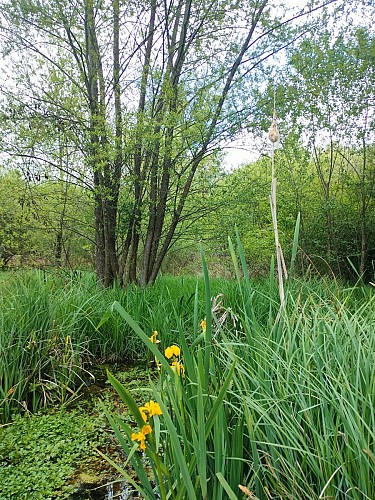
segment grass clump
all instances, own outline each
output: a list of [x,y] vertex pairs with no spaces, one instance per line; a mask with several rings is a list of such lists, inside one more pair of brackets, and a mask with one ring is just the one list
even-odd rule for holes
[[[62,370],[64,353],[73,350],[84,360],[87,352],[94,359],[154,359],[161,369],[158,381],[143,391],[108,376],[131,413],[124,416],[105,410],[129,462],[117,468],[126,476],[128,463],[137,471],[139,481],[128,475],[127,480],[147,498],[196,499],[236,499],[245,491],[260,499],[320,499],[324,498],[375,499],[375,373],[373,369],[375,361],[375,314],[373,289],[364,287],[348,287],[334,281],[289,279],[285,284],[285,305],[281,310],[272,267],[268,280],[253,282],[249,278],[239,240],[237,246],[238,260],[232,244],[231,249],[237,281],[210,280],[204,263],[204,280],[162,277],[152,288],[141,290],[136,288],[97,290],[91,280],[76,283],[53,275],[29,275],[15,286],[9,277],[0,284],[7,305],[2,319],[1,342],[6,347],[0,360],[4,402],[14,397],[14,404],[23,399],[15,390],[22,386],[27,394],[32,394],[32,379],[27,373],[28,366],[36,366],[35,373],[47,388],[45,380],[54,380],[51,374]],[[25,359],[59,361],[53,371],[42,372],[43,362],[21,363]],[[141,410],[148,419],[145,423],[138,407],[155,408],[151,401],[161,409],[154,414]],[[16,381],[17,369],[27,383],[10,382],[12,373]],[[142,454],[147,454],[146,469]],[[48,340],[57,338],[56,346]],[[108,312],[109,304],[116,313]],[[38,357],[32,348],[43,354]]]

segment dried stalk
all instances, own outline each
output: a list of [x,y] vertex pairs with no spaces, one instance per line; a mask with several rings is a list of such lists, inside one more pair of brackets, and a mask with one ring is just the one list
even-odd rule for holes
[[275,144],[279,138],[279,134],[276,123],[276,115],[275,104],[274,106],[273,119],[268,136],[272,144],[271,160],[272,166],[272,176],[271,187],[270,202],[276,249],[278,279],[280,302],[280,309],[276,319],[278,321],[283,307],[285,303],[284,280],[288,279],[288,275],[282,250],[279,239],[277,219],[276,198],[276,184],[275,171],[274,156]]

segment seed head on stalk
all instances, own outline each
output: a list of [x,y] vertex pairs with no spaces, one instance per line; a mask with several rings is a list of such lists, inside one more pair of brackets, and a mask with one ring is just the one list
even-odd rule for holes
[[271,126],[269,130],[268,137],[270,141],[274,144],[279,140],[279,133],[277,128],[276,119],[276,111],[274,110],[273,116],[273,120]]

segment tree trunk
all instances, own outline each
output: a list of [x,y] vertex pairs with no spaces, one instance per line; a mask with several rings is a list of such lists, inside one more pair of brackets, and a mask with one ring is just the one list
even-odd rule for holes
[[[137,120],[134,155],[134,204],[131,225],[131,242],[129,246],[129,255],[127,259],[126,282],[137,282],[137,272],[138,252],[140,237],[141,209],[143,194],[143,181],[145,177],[148,164],[151,164],[151,168],[153,173],[154,165],[144,157],[144,172],[142,175],[143,145],[143,138],[144,118],[146,99],[147,84],[150,70],[151,53],[153,45],[156,13],[156,2],[152,1],[151,6],[150,19],[148,28],[146,49],[144,62],[142,70],[139,101],[138,105]],[[157,126],[155,132],[157,137],[161,128]],[[143,283],[143,277],[141,272],[140,282]],[[151,172],[151,180],[153,175]],[[146,238],[146,246],[147,244],[147,236]]]
[[96,33],[93,0],[85,0],[85,30],[86,44],[87,86],[90,114],[90,144],[88,161],[94,177],[95,203],[94,213],[95,217],[96,267],[97,281],[105,287],[111,286],[117,277],[118,271],[118,262],[116,248],[116,238],[117,210],[122,160],[122,130],[119,81],[119,30],[118,5],[117,0],[114,1],[114,39],[113,43],[114,65],[113,80],[114,84],[116,125],[115,150],[115,159],[113,165],[109,159],[108,140],[106,128],[107,124],[105,96],[106,91],[100,52]]
[[361,215],[361,246],[360,259],[359,272],[362,278],[364,278],[366,272],[367,262],[367,236],[366,225],[365,214],[366,208],[362,206]]
[[[141,274],[141,284],[145,285],[154,282],[160,270],[163,261],[170,247],[190,190],[194,176],[199,165],[206,154],[208,146],[211,142],[226,99],[231,88],[236,74],[250,43],[263,11],[267,4],[267,0],[264,0],[258,7],[241,48],[228,74],[220,97],[215,108],[200,149],[192,159],[185,171],[189,173],[176,201],[176,204],[171,221],[162,240],[166,210],[166,205],[169,193],[170,171],[174,164],[174,160],[172,156],[174,131],[173,126],[167,128],[165,134],[165,141],[163,163],[163,169],[160,181],[160,186],[156,195],[157,199],[153,196],[153,189],[151,181],[149,216],[149,220],[146,238]],[[187,35],[190,18],[191,1],[185,3],[179,2],[174,25],[169,45],[168,62],[165,82],[169,93],[174,92],[169,100],[169,110],[172,115],[177,111],[179,81],[187,51],[186,50],[187,39]],[[177,42],[178,28],[181,23],[181,27],[178,41]],[[156,185],[157,173],[150,173],[154,176]]]
[[59,268],[62,264],[62,241],[63,237],[62,228],[60,227],[57,232],[56,236],[55,245],[55,251],[54,255],[55,267]]

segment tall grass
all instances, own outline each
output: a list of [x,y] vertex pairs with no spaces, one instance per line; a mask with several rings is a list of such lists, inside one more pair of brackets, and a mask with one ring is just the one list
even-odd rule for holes
[[374,444],[375,373],[373,369],[375,359],[374,331],[375,323],[374,304],[372,300],[355,313],[350,313],[338,305],[321,304],[317,309],[314,297],[301,305],[295,302],[288,298],[296,311],[289,317],[284,317],[281,324],[272,330],[259,330],[255,324],[244,322],[243,339],[227,333],[226,342],[218,344],[218,355],[224,365],[233,360],[238,366],[234,378],[238,393],[243,397],[243,409],[249,442],[248,459],[253,462],[253,471],[248,484],[259,497],[267,498],[268,491],[280,498],[375,498],[375,473]]
[[[199,316],[197,305],[201,299],[199,289],[194,300],[195,308],[191,310],[195,336],[186,331],[176,308],[175,319],[185,370],[185,379],[173,373],[164,356],[125,310],[118,303],[114,307],[162,365],[160,384],[151,395],[159,404],[164,414],[149,422],[153,431],[147,436],[146,457],[153,471],[153,479],[143,471],[144,463],[136,450],[138,446],[131,428],[119,417],[108,415],[122,446],[139,476],[141,484],[128,477],[135,489],[140,490],[146,498],[235,499],[242,496],[238,484],[246,486],[249,495],[261,499],[303,499],[310,498],[375,499],[375,306],[372,291],[365,288],[344,288],[337,283],[289,281],[286,286],[285,305],[279,317],[279,302],[272,272],[268,284],[260,286],[249,281],[241,246],[238,240],[236,252],[232,244],[232,253],[238,280],[236,290],[231,289],[231,311],[216,308],[213,313],[209,279],[205,294],[207,329],[202,335],[197,327]],[[130,392],[109,374],[110,381],[134,415],[134,420],[140,430],[144,424]]]
[[[333,283],[334,289],[323,282],[305,283],[293,280],[288,283],[286,290],[286,306],[279,321],[272,323],[271,305],[268,329],[258,322],[251,297],[255,293],[249,281],[239,282],[239,294],[242,298],[241,312],[242,338],[232,332],[222,332],[225,342],[218,345],[220,358],[224,364],[238,360],[234,381],[244,402],[243,409],[249,443],[248,457],[253,463],[248,485],[261,498],[273,497],[284,498],[375,498],[375,372],[373,368],[375,360],[375,306],[372,290],[364,288],[343,288]],[[238,240],[238,253],[246,276],[241,244]]]
[[[159,330],[164,332],[164,338],[171,342],[176,336],[175,318],[176,312],[186,331],[192,331],[193,325],[190,314],[193,304],[197,280],[193,278],[177,278],[165,277],[158,280],[153,287],[142,290],[134,286],[124,289],[114,288],[106,290],[96,288],[94,274],[84,273],[78,276],[71,274],[60,274],[41,271],[0,273],[0,298],[1,302],[0,329],[0,421],[9,421],[13,410],[20,409],[34,411],[45,404],[64,403],[73,395],[75,390],[91,376],[87,370],[92,362],[110,362],[129,363],[147,359],[146,349],[128,325],[124,324],[120,317],[112,315],[98,327],[110,306],[116,299],[148,332]],[[215,289],[228,290],[228,296],[233,295],[234,283],[217,280]],[[198,280],[199,291],[203,289],[203,280]]]

